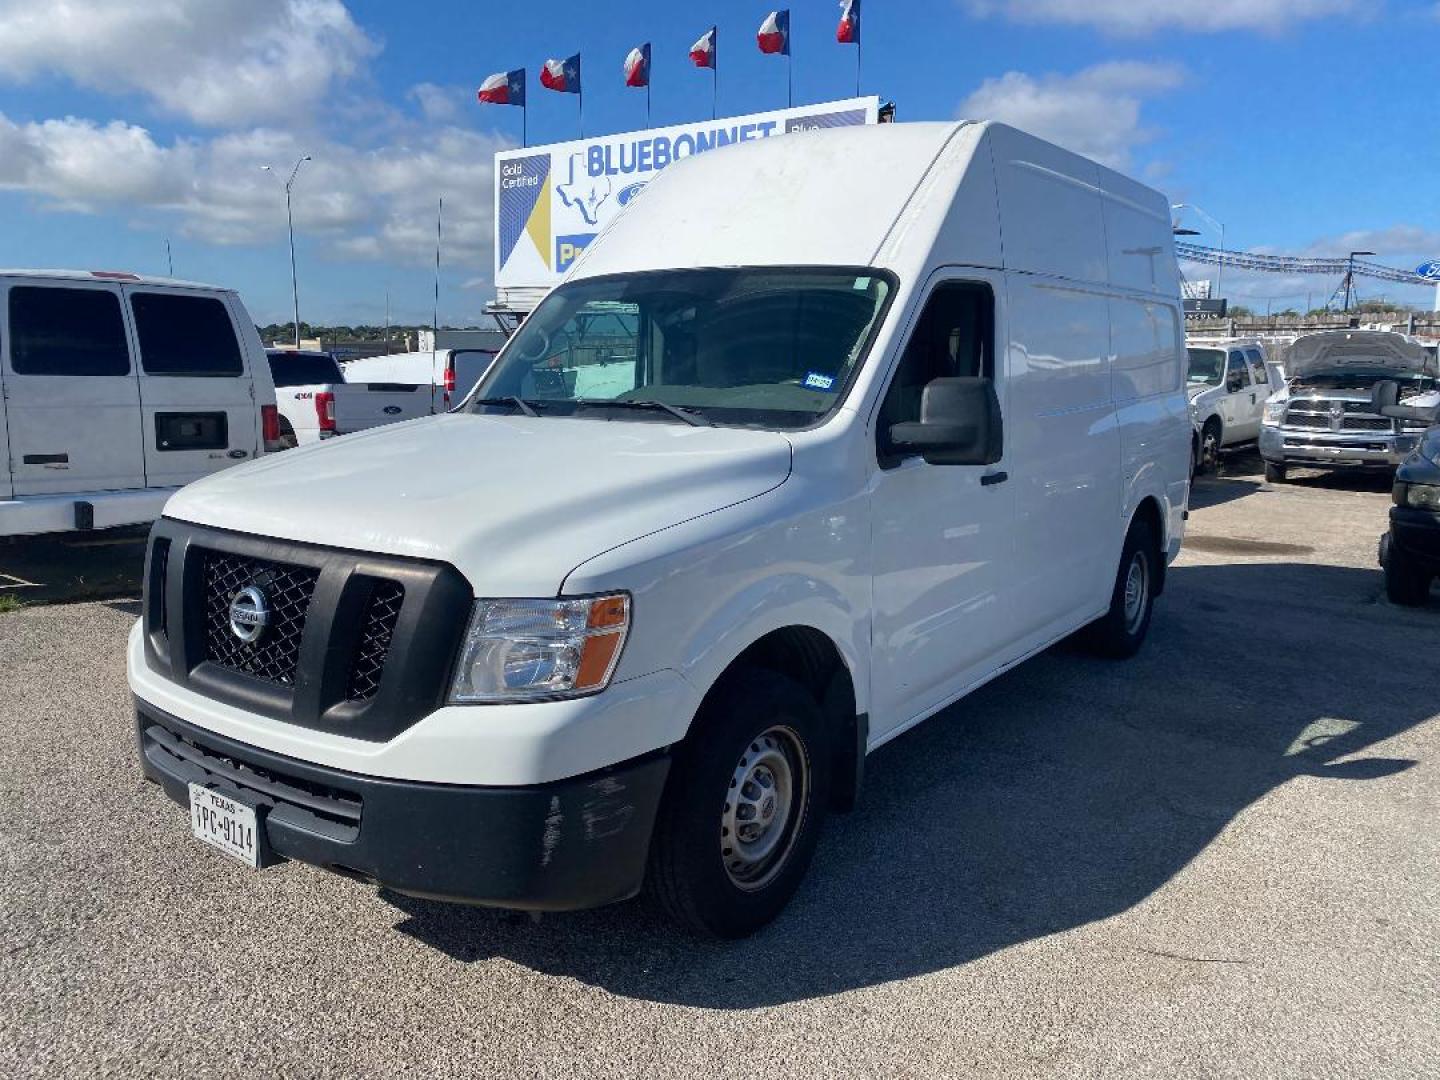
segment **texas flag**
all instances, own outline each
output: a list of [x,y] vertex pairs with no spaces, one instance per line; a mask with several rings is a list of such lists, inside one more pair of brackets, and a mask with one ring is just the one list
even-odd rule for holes
[[716,68],[717,28],[712,26],[704,35],[692,45],[689,55],[695,66],[702,68]]
[[578,53],[564,60],[548,59],[541,70],[540,81],[544,87],[557,92],[577,94],[581,93],[581,57]]
[[837,42],[859,44],[860,40],[861,20],[861,0],[842,0],[841,4],[842,12],[836,35]]
[[525,106],[526,74],[524,68],[507,72],[493,74],[484,80],[477,91],[478,100],[482,103],[521,106]]
[[760,26],[757,36],[758,46],[763,53],[770,54],[790,55],[789,9],[771,12]]
[[625,84],[629,87],[648,87],[650,78],[651,52],[651,43],[646,43],[631,50],[624,62]]

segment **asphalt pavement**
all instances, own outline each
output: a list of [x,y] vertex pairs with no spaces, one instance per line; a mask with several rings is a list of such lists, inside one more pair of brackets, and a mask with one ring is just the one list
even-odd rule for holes
[[795,1076],[1440,1076],[1440,694],[1440,594],[1422,611],[1388,605],[1374,555],[1389,499],[1385,484],[1315,477],[1270,487],[1238,459],[1197,489],[1187,550],[1173,569],[1142,656],[1117,665],[1058,646],[873,755],[860,811],[831,819],[806,885],[777,924],[744,943],[701,943],[677,934],[637,902],[588,913],[530,918],[405,899],[298,864],[253,873],[191,839],[186,815],[138,775],[121,648],[138,606],[123,601],[26,608],[0,618],[0,1075],[15,1076]]

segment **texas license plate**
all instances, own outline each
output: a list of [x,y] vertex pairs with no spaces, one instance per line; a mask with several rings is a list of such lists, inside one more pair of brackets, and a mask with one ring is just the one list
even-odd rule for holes
[[259,867],[257,827],[257,816],[255,810],[217,791],[191,783],[189,789],[192,829],[195,837],[253,868]]

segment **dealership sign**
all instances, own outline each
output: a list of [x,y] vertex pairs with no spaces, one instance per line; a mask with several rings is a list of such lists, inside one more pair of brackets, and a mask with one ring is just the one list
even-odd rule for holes
[[1416,269],[1416,274],[1421,277],[1440,283],[1440,261],[1431,261],[1423,264]]
[[495,282],[498,289],[547,288],[556,283],[589,243],[662,170],[687,157],[729,145],[813,129],[877,123],[879,98],[868,97],[498,153],[495,170]]

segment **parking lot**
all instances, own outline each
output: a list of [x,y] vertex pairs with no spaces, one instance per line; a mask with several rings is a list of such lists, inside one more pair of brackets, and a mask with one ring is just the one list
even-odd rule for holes
[[[1131,663],[1102,662],[1058,646],[872,756],[861,812],[830,820],[814,869],[777,924],[740,944],[699,943],[674,933],[639,904],[543,919],[408,900],[294,863],[255,874],[192,841],[184,813],[138,776],[121,646],[139,607],[123,585],[107,601],[26,608],[0,616],[0,899],[6,936],[0,977],[0,1069],[6,1075],[541,1075],[1433,1076],[1440,1056],[1440,832],[1440,701],[1435,692],[1440,596],[1422,611],[1388,605],[1374,555],[1390,498],[1384,482],[1298,474],[1293,484],[1265,486],[1254,458],[1239,457],[1197,488],[1186,551],[1173,569],[1146,650]],[[91,581],[114,570],[94,548]]]

